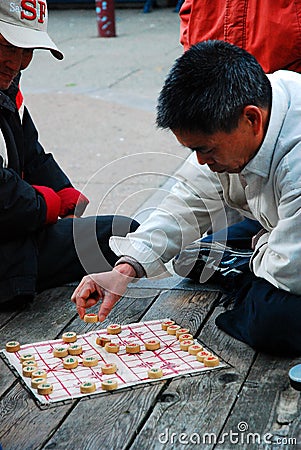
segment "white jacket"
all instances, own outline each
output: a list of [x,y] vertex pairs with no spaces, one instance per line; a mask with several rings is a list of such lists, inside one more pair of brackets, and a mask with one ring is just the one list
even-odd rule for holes
[[[215,217],[220,211],[224,211],[224,202],[247,217],[257,219],[267,232],[259,239],[251,259],[251,268],[257,276],[265,279],[277,287],[301,295],[301,112],[301,75],[288,71],[279,71],[269,76],[272,86],[272,105],[270,121],[265,138],[257,154],[246,166],[240,174],[219,174],[211,172],[209,168],[198,164],[194,152],[176,174],[178,181],[156,211],[134,232],[124,237],[111,237],[110,242],[111,249],[119,256],[126,255],[135,258],[144,268],[148,277],[158,276],[166,270],[164,264],[170,260],[187,245],[200,237],[210,226],[214,226]],[[227,226],[225,213],[218,228],[223,228]],[[241,180],[242,174],[247,185],[243,187]]]

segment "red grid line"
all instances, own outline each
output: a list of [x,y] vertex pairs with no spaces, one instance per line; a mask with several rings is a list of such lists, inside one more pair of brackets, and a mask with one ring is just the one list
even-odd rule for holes
[[[188,365],[189,369],[194,370],[194,368],[190,365],[188,361],[185,361],[182,356],[177,353],[173,352],[177,357],[181,359],[181,361]],[[161,340],[159,336],[152,330],[150,328],[148,325],[149,324],[143,324],[148,327],[150,331],[152,331],[157,337],[157,338]],[[171,348],[171,350],[173,350],[172,347],[174,344],[178,342],[177,340],[173,342],[169,348]],[[181,373],[176,370],[174,370],[174,373],[178,374]],[[162,349],[162,351],[160,353],[164,352],[165,349]],[[161,358],[162,357],[158,354],[157,356]],[[184,356],[186,356],[185,354]]]
[[[39,347],[50,347],[53,351],[53,344],[49,343],[40,343],[42,344],[32,346],[32,347],[39,356],[40,359],[46,367],[45,368],[46,372],[51,373],[52,375],[62,387],[62,390],[65,391],[68,396],[70,396],[71,395],[69,391],[64,385],[60,379],[59,377],[58,379],[57,373],[59,373],[59,370],[55,371],[50,368],[49,364],[44,358],[39,351]],[[57,361],[58,366],[60,366],[61,361]],[[48,397],[51,398],[51,394],[49,394]],[[53,360],[55,361],[54,357]]]

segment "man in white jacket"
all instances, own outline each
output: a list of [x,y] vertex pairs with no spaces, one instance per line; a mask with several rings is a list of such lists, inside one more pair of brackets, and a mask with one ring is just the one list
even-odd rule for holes
[[[179,58],[169,73],[159,97],[157,123],[159,127],[171,130],[182,145],[191,149],[193,153],[177,174],[178,182],[158,209],[135,232],[124,237],[112,237],[110,243],[112,250],[121,257],[112,272],[91,275],[84,278],[75,291],[72,298],[81,317],[87,309],[101,299],[99,319],[104,320],[131,280],[142,276],[155,277],[165,272],[165,263],[177,255],[189,244],[203,235],[214,222],[214,217],[222,211],[225,203],[245,216],[258,221],[262,229],[255,239],[249,274],[236,298],[234,309],[219,316],[216,324],[235,337],[260,350],[276,353],[301,354],[301,329],[298,322],[301,312],[301,228],[299,223],[301,211],[301,75],[282,70],[267,76],[252,55],[237,47],[222,41],[207,41],[194,46]],[[226,216],[224,216],[224,242],[229,243],[228,234],[236,225],[227,230]]]

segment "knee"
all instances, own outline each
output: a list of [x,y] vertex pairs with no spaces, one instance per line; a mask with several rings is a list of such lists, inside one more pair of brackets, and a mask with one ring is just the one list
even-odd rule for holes
[[139,223],[135,220],[131,218],[126,216],[116,215],[104,215],[100,216],[92,217],[93,221],[96,221],[96,228],[97,236],[102,242],[109,239],[112,236],[126,236],[127,233],[133,232],[139,227]]
[[111,216],[112,226],[112,235],[121,236],[125,236],[127,233],[134,232],[139,226],[140,225],[136,220],[126,216],[116,215],[115,216]]

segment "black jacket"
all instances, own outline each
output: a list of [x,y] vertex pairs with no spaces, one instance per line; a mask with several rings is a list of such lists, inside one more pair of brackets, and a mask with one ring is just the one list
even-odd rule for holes
[[[55,161],[51,154],[46,154],[38,141],[38,134],[29,113],[25,107],[22,119],[18,110],[16,100],[20,75],[18,76],[7,91],[0,91],[0,128],[6,145],[7,163],[0,155],[0,303],[20,295],[34,295],[36,286],[38,249],[37,242],[39,234],[45,226],[47,208],[44,198],[31,185],[38,185],[50,187],[56,192],[64,188],[72,186],[70,181]],[[3,147],[0,154],[4,155]]]

